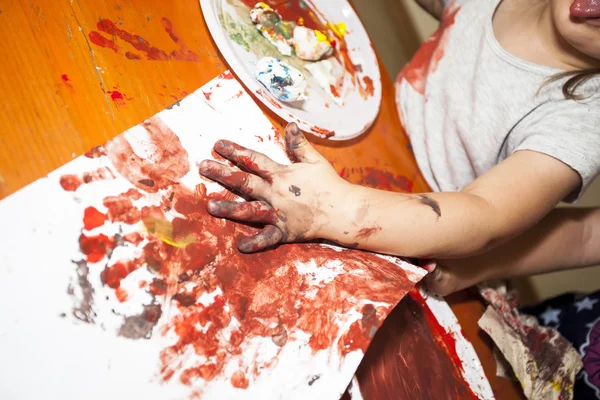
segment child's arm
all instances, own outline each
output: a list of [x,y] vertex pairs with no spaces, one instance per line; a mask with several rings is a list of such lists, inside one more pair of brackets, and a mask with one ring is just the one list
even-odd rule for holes
[[526,233],[486,253],[466,259],[439,261],[436,269],[426,279],[428,287],[439,295],[446,295],[486,280],[495,279],[505,279],[555,271],[600,265],[600,208],[557,208]]
[[526,151],[518,151],[459,193],[400,194],[352,185],[341,179],[325,159],[309,144],[295,124],[290,124],[286,129],[287,149],[296,156],[300,162],[287,166],[277,164],[263,155],[240,147],[229,142],[220,141],[215,146],[215,151],[253,173],[247,173],[213,161],[204,161],[199,168],[202,174],[248,196],[261,200],[253,203],[238,203],[215,201],[209,202],[209,212],[215,216],[266,224],[266,229],[254,237],[240,241],[238,247],[245,252],[256,251],[278,243],[323,238],[346,245],[384,253],[413,257],[434,258],[459,258],[471,256],[488,250],[524,232],[545,216],[564,198],[579,187],[580,181],[579,175],[565,164],[541,153]]
[[434,17],[440,21],[442,15],[444,7],[442,0],[415,0],[422,8]]

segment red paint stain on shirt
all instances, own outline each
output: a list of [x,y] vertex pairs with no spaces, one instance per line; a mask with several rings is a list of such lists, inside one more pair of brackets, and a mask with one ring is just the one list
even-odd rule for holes
[[414,90],[423,95],[425,92],[425,84],[428,75],[436,71],[438,65],[444,55],[444,49],[449,39],[451,30],[460,7],[455,7],[448,5],[445,10],[438,30],[428,39],[423,44],[407,65],[403,69],[399,74],[397,79],[399,83],[403,78],[412,86]]

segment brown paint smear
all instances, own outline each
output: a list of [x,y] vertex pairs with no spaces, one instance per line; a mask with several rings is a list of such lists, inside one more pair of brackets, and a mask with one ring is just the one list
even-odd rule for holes
[[[309,345],[313,353],[337,347],[343,355],[356,350],[364,351],[377,328],[398,299],[414,286],[403,270],[396,265],[373,254],[352,250],[338,251],[316,244],[286,245],[267,252],[248,255],[240,253],[235,245],[240,239],[257,233],[259,229],[211,217],[206,210],[209,199],[233,199],[230,193],[208,194],[201,183],[192,191],[178,182],[190,169],[188,157],[177,136],[155,116],[142,124],[157,152],[147,159],[138,156],[124,137],[120,135],[102,148],[95,149],[91,156],[107,155],[118,172],[136,187],[120,195],[104,198],[109,221],[130,224],[142,221],[152,229],[141,234],[110,237],[102,235],[88,237],[82,233],[80,240],[81,250],[90,262],[106,264],[100,275],[104,284],[113,289],[121,301],[126,301],[127,295],[119,283],[138,268],[147,267],[155,276],[151,283],[139,289],[160,297],[162,303],[172,302],[181,313],[168,317],[163,333],[170,331],[177,335],[176,342],[160,352],[161,374],[163,380],[179,379],[184,384],[192,385],[199,380],[209,380],[223,374],[225,365],[235,363],[240,369],[229,379],[234,387],[245,389],[259,375],[262,368],[268,368],[276,364],[277,356],[265,362],[245,362],[242,356],[250,339],[259,337],[271,340],[279,348],[295,338],[299,330],[310,334]],[[148,338],[163,310],[154,302],[143,314],[125,320],[121,333],[129,338]],[[331,260],[341,260],[344,272],[327,283],[311,286],[314,275],[300,275],[296,264],[314,261],[322,268]],[[107,261],[115,247],[144,244],[141,258],[109,265]],[[161,193],[162,206],[136,207],[134,201],[150,193]],[[336,320],[353,310],[363,315],[346,331],[340,331]],[[218,287],[223,292],[207,305],[198,302],[201,296],[214,292]],[[189,364],[189,351],[205,360]],[[377,307],[354,299],[368,299],[373,302],[391,304]],[[229,327],[233,319],[238,321],[235,328]]]
[[418,300],[419,294],[411,294],[402,300],[391,313],[376,334],[356,374],[362,396],[366,400],[431,400],[477,399],[461,376],[459,367],[448,353],[433,316],[426,311],[426,307]]

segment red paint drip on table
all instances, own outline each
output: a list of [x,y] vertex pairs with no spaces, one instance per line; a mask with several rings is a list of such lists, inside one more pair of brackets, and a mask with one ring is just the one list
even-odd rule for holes
[[64,84],[69,88],[73,88],[74,87],[70,84],[70,80],[67,74],[63,74],[62,76],[61,74],[61,78]]
[[[91,42],[97,46],[109,48],[118,53],[119,53],[119,48],[113,39],[102,36],[100,32],[105,33],[121,40],[127,43],[139,52],[144,53],[147,59],[161,61],[174,60],[196,62],[200,61],[200,57],[188,48],[183,41],[176,34],[172,22],[166,18],[163,17],[161,21],[163,27],[173,42],[179,45],[179,49],[169,52],[151,45],[147,40],[140,36],[128,32],[117,27],[115,23],[107,19],[100,20],[97,24],[97,29],[101,32],[91,31],[88,36]],[[124,56],[129,59],[141,59],[139,54],[127,51]]]

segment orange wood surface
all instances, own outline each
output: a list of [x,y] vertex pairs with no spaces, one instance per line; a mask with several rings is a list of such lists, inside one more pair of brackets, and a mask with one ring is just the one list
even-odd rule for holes
[[[165,1],[161,0],[12,0],[0,2],[0,90],[0,200],[97,145],[101,144],[184,97],[228,68],[211,38],[203,19],[198,0]],[[350,181],[397,191],[428,191],[427,185],[419,173],[406,136],[397,117],[392,82],[382,66],[383,100],[380,113],[373,127],[364,135],[351,141],[335,142],[311,138],[320,151],[331,161],[342,176]],[[484,306],[474,297],[463,292],[450,300],[468,338],[476,348],[498,399],[512,399],[520,397],[520,389],[513,383],[496,377],[490,342],[480,334],[476,325]],[[98,22],[107,19],[124,32],[142,37],[141,41],[167,57],[163,60],[148,60],[146,53],[128,42],[99,31]],[[114,48],[97,46],[90,38],[90,34],[114,40]],[[197,61],[179,61],[174,53],[186,48],[197,56]],[[284,123],[263,106],[262,108],[277,128],[281,129]],[[168,21],[174,29],[168,33]],[[131,59],[135,53],[141,60]]]

